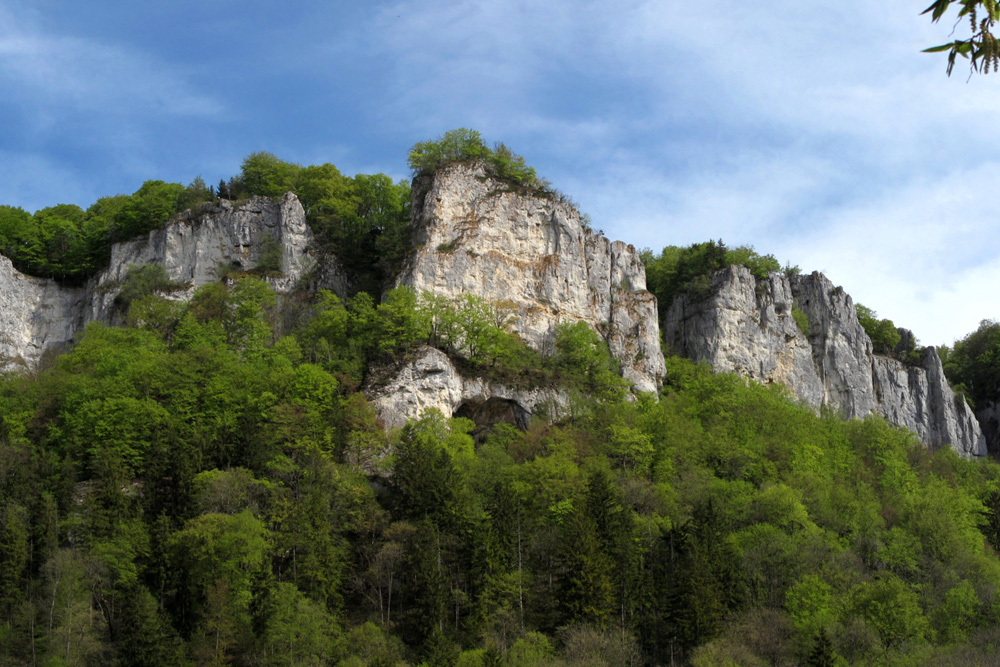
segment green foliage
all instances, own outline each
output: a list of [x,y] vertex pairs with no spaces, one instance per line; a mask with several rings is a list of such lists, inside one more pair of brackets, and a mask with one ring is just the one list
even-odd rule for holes
[[865,582],[854,587],[849,596],[849,610],[858,615],[874,629],[885,647],[890,649],[898,646],[907,641],[921,641],[929,631],[929,625],[922,611],[917,594],[897,577],[890,575],[869,582]]
[[266,664],[277,666],[326,665],[337,652],[337,641],[339,637],[339,629],[335,620],[327,611],[308,598],[292,584],[282,582],[277,584],[270,600],[271,611],[262,640]]
[[408,164],[415,174],[420,173],[432,173],[444,165],[467,160],[487,158],[490,153],[489,149],[483,141],[479,132],[465,128],[460,128],[447,132],[437,139],[423,142],[419,142],[412,147],[408,156]]
[[267,152],[257,152],[249,155],[242,161],[239,182],[246,194],[270,197],[280,197],[289,191],[293,191],[301,168],[297,165],[286,162]]
[[186,190],[184,186],[176,183],[168,183],[161,181],[146,181],[137,191],[126,200],[111,221],[110,234],[113,241],[120,241],[136,237],[160,227],[167,222],[170,217],[176,213]]
[[957,39],[948,43],[924,49],[928,53],[948,52],[947,73],[949,77],[959,54],[970,61],[970,71],[987,74],[992,67],[994,73],[1000,66],[1000,44],[993,32],[995,23],[1000,19],[1000,4],[995,0],[935,0],[922,14],[931,14],[932,22],[937,22],[946,14],[953,3],[957,3],[958,9],[956,23],[968,18],[971,33],[970,38],[963,40]]
[[411,149],[408,158],[408,163],[415,176],[432,174],[439,169],[450,164],[478,160],[482,160],[491,174],[501,180],[520,186],[524,186],[535,189],[543,189],[534,169],[526,164],[524,158],[515,154],[505,145],[499,142],[492,150],[484,143],[479,132],[463,128],[447,132],[436,140],[416,143]]
[[307,217],[320,245],[336,255],[348,273],[354,277],[357,292],[381,293],[400,270],[410,246],[410,185],[405,180],[395,183],[385,174],[366,175],[360,174],[352,178],[343,176],[332,164],[300,168],[292,190],[299,196],[307,211]]
[[965,394],[975,406],[984,407],[1000,397],[1000,324],[991,320],[983,320],[977,329],[955,344],[953,349],[943,347],[939,349],[946,376],[958,392]]
[[860,304],[855,305],[859,322],[865,330],[872,342],[874,353],[879,354],[889,354],[893,352],[900,341],[901,337],[899,332],[892,321],[887,319],[879,319],[876,312]]
[[259,352],[273,340],[273,332],[270,322],[270,311],[276,304],[276,295],[267,283],[257,278],[245,277],[236,281],[227,297],[225,305],[226,311],[222,319],[230,344],[240,351],[251,354]]
[[130,265],[123,281],[115,298],[115,303],[122,311],[127,311],[132,302],[146,296],[159,292],[168,292],[183,289],[185,285],[171,280],[167,274],[166,270],[161,264],[145,264],[143,265]]
[[80,282],[98,268],[107,251],[104,238],[109,224],[106,217],[82,211],[78,206],[59,205],[39,210],[32,217],[19,208],[0,207],[0,252],[9,258],[17,269],[28,274],[55,278],[72,283]]
[[792,312],[792,316],[799,330],[807,337],[810,335],[810,323],[807,314],[797,307],[793,306]]
[[216,200],[215,192],[207,185],[202,177],[198,176],[186,187],[184,192],[180,195],[177,208],[179,212],[191,209],[196,209],[201,206]]
[[388,435],[359,387],[371,360],[397,361],[425,342],[440,346],[469,368],[501,377],[522,362],[505,348],[514,308],[473,299],[444,300],[399,289],[378,304],[364,292],[344,301],[325,291],[292,331],[276,334],[274,295],[264,283],[252,278],[200,288],[189,303],[170,304],[151,293],[135,297],[130,308],[142,328],[89,326],[73,349],[33,376],[0,377],[0,663],[80,661],[114,664],[502,664],[947,664],[948,659],[988,665],[995,647],[1000,561],[997,557],[1000,465],[925,450],[912,434],[874,417],[849,422],[796,404],[780,387],[759,385],[673,356],[662,393],[629,400],[601,336],[582,323],[561,325],[552,357],[534,357],[531,378],[574,394],[573,413],[553,425],[536,419],[523,430],[504,424],[479,433],[468,419],[449,419],[434,411]]
[[561,374],[574,386],[595,397],[607,400],[623,397],[628,383],[620,375],[617,362],[612,356],[606,344],[589,325],[583,322],[560,323],[556,328],[554,364]]
[[758,280],[765,279],[771,272],[780,271],[781,266],[773,255],[760,255],[750,246],[728,248],[720,240],[696,244],[685,248],[667,245],[659,255],[655,255],[648,249],[642,250],[642,258],[645,265],[648,289],[656,296],[661,309],[665,311],[677,294],[686,293],[696,299],[708,296],[711,285],[711,276],[718,270],[735,265],[745,265]]

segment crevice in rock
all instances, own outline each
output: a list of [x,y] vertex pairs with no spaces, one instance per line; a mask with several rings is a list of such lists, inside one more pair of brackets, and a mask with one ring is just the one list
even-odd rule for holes
[[479,399],[466,400],[454,411],[453,416],[471,419],[476,425],[472,435],[478,444],[486,438],[490,428],[499,423],[505,423],[510,424],[522,430],[526,430],[531,413],[516,401],[495,397],[491,397],[485,400]]

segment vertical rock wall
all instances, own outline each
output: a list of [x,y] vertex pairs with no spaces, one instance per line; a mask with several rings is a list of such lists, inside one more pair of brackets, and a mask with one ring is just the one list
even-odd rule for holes
[[[679,295],[666,311],[663,324],[664,342],[685,356],[712,364],[717,371],[735,372],[765,383],[777,382],[787,386],[793,394],[814,407],[831,406],[849,417],[862,417],[873,412],[883,415],[890,423],[912,429],[932,449],[950,445],[964,456],[982,456],[987,453],[982,432],[968,404],[956,397],[948,385],[935,349],[927,347],[918,365],[907,365],[897,360],[873,354],[871,341],[858,321],[851,297],[821,274],[788,277],[775,273],[758,282],[745,267],[732,267],[714,274],[710,290],[701,298]],[[792,309],[800,310],[808,322],[808,335],[796,322]]]
[[8,258],[0,256],[0,370],[34,368],[46,350],[62,348],[83,325],[83,313],[89,304],[90,292],[84,288],[62,288],[55,281],[27,276],[17,271]]
[[491,177],[481,164],[459,164],[441,169],[432,179],[414,184],[415,249],[398,283],[446,297],[474,294],[490,300],[509,302],[517,309],[515,329],[531,346],[549,352],[557,323],[585,321],[601,334],[623,367],[623,373],[640,391],[656,391],[666,371],[659,343],[656,297],[646,291],[645,271],[638,253],[631,245],[611,241],[581,226],[578,212],[569,204],[540,196],[516,192],[510,186]]

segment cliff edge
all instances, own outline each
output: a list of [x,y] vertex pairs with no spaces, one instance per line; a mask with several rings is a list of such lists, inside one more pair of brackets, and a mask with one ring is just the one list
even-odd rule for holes
[[640,391],[657,391],[666,372],[660,345],[656,298],[646,290],[645,270],[636,248],[621,242],[613,242],[583,226],[578,212],[570,204],[513,187],[491,176],[481,163],[451,165],[438,170],[433,176],[415,180],[413,191],[414,249],[397,283],[453,299],[467,293],[512,305],[517,310],[513,329],[532,347],[550,353],[556,326],[563,322],[585,321],[605,339],[623,374]]

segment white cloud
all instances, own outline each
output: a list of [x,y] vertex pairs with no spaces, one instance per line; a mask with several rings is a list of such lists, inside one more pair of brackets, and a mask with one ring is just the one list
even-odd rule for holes
[[1000,271],[1000,259],[993,250],[1000,241],[1000,230],[985,207],[994,188],[991,174],[1000,164],[984,164],[985,170],[957,169],[933,181],[924,176],[885,191],[878,198],[825,212],[809,237],[781,245],[780,250],[791,255],[804,267],[824,269],[834,282],[842,284],[851,295],[901,326],[911,328],[925,343],[947,343],[972,331],[981,319],[1000,316],[995,294],[995,278]]
[[[217,155],[246,154],[260,145],[239,145],[250,138],[298,161],[334,162],[346,170],[401,172],[406,146],[456,127],[469,126],[523,154],[613,237],[655,248],[722,237],[728,244],[748,244],[808,269],[823,269],[859,299],[931,343],[967,333],[994,306],[981,285],[997,271],[989,252],[997,243],[987,210],[1000,128],[990,121],[1000,109],[1000,90],[994,77],[944,76],[944,58],[919,51],[947,40],[951,26],[919,16],[927,0],[883,4],[857,0],[667,3],[657,0],[548,0],[402,0],[363,7],[304,3],[284,25],[275,13],[262,27],[263,13],[240,23],[241,46],[223,52],[246,59],[240,84],[287,83],[278,99],[238,104],[224,114],[220,98],[240,99],[231,87],[202,91],[183,67],[122,42],[42,29],[37,10],[0,11],[0,84],[8,93],[0,108],[17,107],[43,142],[59,142],[58,127],[81,116],[98,126],[88,147],[114,145],[118,169],[152,178],[159,156],[185,151],[148,129],[171,116],[175,128],[193,118],[224,119],[227,132],[218,149],[203,148],[211,132],[191,133],[202,152],[182,156],[194,174]],[[303,128],[279,122],[289,107],[330,110],[323,136],[303,136]],[[57,178],[59,159],[8,155],[35,171]],[[371,158],[370,139],[403,149],[383,163]],[[226,70],[223,59],[201,63],[205,71]],[[288,43],[302,29],[309,39]]]

